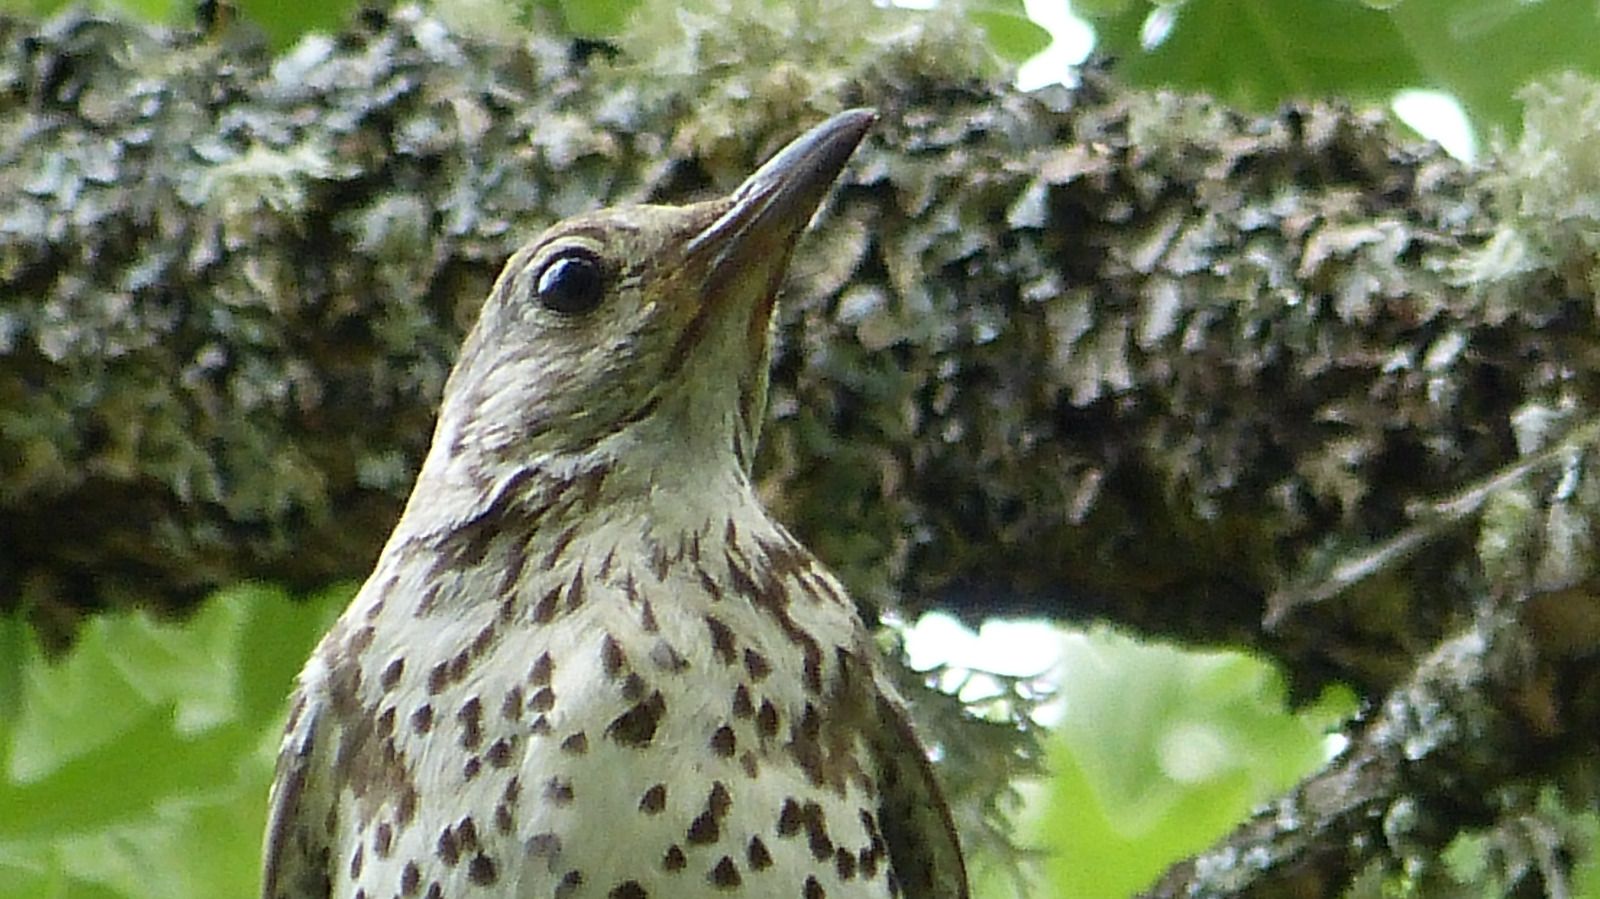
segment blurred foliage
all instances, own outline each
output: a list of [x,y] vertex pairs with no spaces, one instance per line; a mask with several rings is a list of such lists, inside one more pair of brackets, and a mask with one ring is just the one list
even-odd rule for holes
[[1039,843],[1048,850],[1050,894],[1064,899],[1126,896],[1148,886],[1170,865],[1202,849],[1225,834],[1257,804],[1297,782],[1326,762],[1329,735],[1355,711],[1355,698],[1346,689],[1334,688],[1300,711],[1289,710],[1282,680],[1269,663],[1235,652],[1190,652],[1168,645],[1143,642],[1107,631],[1070,636],[1063,657],[1058,699],[1065,711],[1054,737],[1053,771],[1039,824]]
[[283,590],[244,584],[218,593],[186,622],[159,621],[144,613],[106,614],[90,622],[69,654],[47,662],[28,629],[11,617],[0,623],[0,898],[169,899],[246,896],[255,894],[267,795],[291,681],[315,642],[354,591],[344,586],[295,602]]
[[1480,131],[1513,133],[1519,128],[1521,108],[1516,92],[1529,83],[1565,71],[1600,74],[1600,6],[1588,0],[1236,0],[1077,0],[1072,7],[1089,20],[1098,35],[1097,51],[1118,59],[1118,77],[1129,84],[1208,92],[1233,105],[1262,109],[1292,99],[1338,95],[1357,103],[1383,104],[1403,88],[1431,88],[1455,95]]

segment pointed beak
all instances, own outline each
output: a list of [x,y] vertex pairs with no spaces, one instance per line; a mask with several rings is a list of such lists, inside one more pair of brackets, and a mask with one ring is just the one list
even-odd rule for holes
[[776,290],[796,238],[803,231],[855,149],[878,116],[870,109],[852,109],[835,115],[796,138],[749,177],[727,200],[732,205],[687,244],[690,258],[706,254],[707,270],[725,276],[751,266],[767,276],[769,290]]

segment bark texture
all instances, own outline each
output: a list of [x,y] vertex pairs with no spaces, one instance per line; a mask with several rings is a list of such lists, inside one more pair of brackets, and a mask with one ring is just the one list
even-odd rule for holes
[[[787,295],[761,472],[770,503],[871,605],[1109,622],[1191,643],[1251,646],[1278,659],[1303,691],[1335,679],[1355,684],[1373,703],[1345,758],[1209,856],[1169,876],[1159,895],[1328,895],[1370,864],[1427,857],[1460,828],[1514,820],[1544,783],[1588,802],[1600,696],[1592,669],[1600,641],[1590,536],[1597,491],[1587,442],[1561,439],[1593,406],[1597,325],[1591,244],[1592,220],[1539,231],[1514,179],[1471,173],[1436,151],[1404,145],[1381,116],[1314,104],[1250,118],[1196,98],[1128,91],[1097,70],[1075,87],[1022,95],[983,73],[978,51],[937,27],[844,43],[803,23],[714,25],[646,52],[536,38],[512,46],[464,37],[417,13],[401,12],[276,56],[234,33],[174,34],[82,17],[0,26],[0,601],[60,635],[93,607],[142,602],[179,610],[215,585],[256,577],[305,587],[364,575],[410,487],[454,349],[504,257],[546,223],[604,202],[680,199],[728,186],[825,109],[873,104],[883,118],[799,254]],[[1528,868],[1529,884],[1560,874],[1559,865]]]

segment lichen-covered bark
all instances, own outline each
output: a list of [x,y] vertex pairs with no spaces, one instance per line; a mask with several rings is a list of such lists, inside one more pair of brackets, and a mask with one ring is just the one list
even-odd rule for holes
[[[416,13],[401,13],[275,58],[234,35],[178,36],[83,17],[0,29],[0,602],[63,634],[81,609],[141,601],[179,609],[206,588],[250,577],[306,585],[363,575],[410,485],[454,347],[505,255],[546,222],[604,202],[680,198],[730,184],[825,108],[874,104],[884,116],[799,255],[783,315],[762,486],[777,510],[872,604],[1106,621],[1193,642],[1247,645],[1275,655],[1302,689],[1341,678],[1390,708],[1430,683],[1442,652],[1515,644],[1525,667],[1482,661],[1460,688],[1484,709],[1484,746],[1512,745],[1530,707],[1549,734],[1538,771],[1482,764],[1464,781],[1442,756],[1431,779],[1405,776],[1415,758],[1372,750],[1373,724],[1355,740],[1351,807],[1309,809],[1325,816],[1340,879],[1376,852],[1372,826],[1402,802],[1461,827],[1516,808],[1515,791],[1556,771],[1578,796],[1592,788],[1571,752],[1600,710],[1586,667],[1600,644],[1589,594],[1592,489],[1583,445],[1496,493],[1481,521],[1459,515],[1328,597],[1299,599],[1370,543],[1440,516],[1434,504],[1551,443],[1592,404],[1597,329],[1588,243],[1529,239],[1497,190],[1435,151],[1406,148],[1382,117],[1314,104],[1251,119],[1194,98],[1130,92],[1095,70],[1075,89],[1022,95],[983,75],[972,48],[937,30],[895,34],[850,55],[802,21],[730,37],[714,22],[692,41],[657,43],[679,66],[540,38],[510,45],[465,38]],[[1500,797],[1456,817],[1460,783]],[[1287,846],[1297,831],[1278,818],[1253,845]],[[773,65],[738,65],[743,40],[760,46]]]

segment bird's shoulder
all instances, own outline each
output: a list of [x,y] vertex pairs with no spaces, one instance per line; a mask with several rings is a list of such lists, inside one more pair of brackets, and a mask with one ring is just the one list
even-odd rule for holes
[[329,741],[327,731],[331,726],[325,702],[300,684],[291,698],[291,713],[279,754],[271,790],[263,859],[261,899],[325,899],[331,895],[331,842],[324,823],[333,798],[321,773],[321,758]]
[[903,895],[937,899],[969,899],[969,886],[963,853],[950,808],[922,742],[913,725],[905,703],[880,666],[871,680],[876,726],[869,729],[869,742],[879,776],[879,822]]

